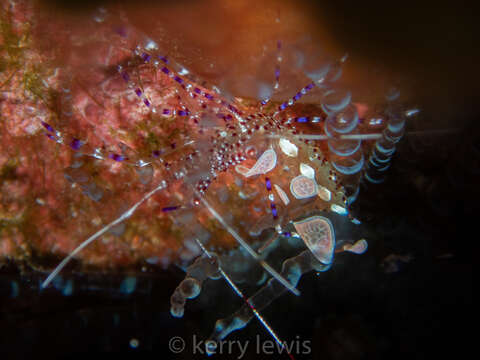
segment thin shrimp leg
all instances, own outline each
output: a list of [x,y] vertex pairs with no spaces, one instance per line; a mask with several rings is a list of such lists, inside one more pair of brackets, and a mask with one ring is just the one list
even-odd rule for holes
[[[253,306],[258,312],[265,308],[274,300],[285,293],[288,289],[275,278],[271,278],[264,287],[263,287],[252,296],[248,300],[237,312],[226,318],[217,320],[214,330],[209,341],[218,342],[222,340],[234,331],[245,327],[254,315],[252,308]],[[282,267],[281,276],[286,279],[294,286],[296,286],[302,275],[312,270],[321,271],[325,271],[329,269],[331,265],[326,265],[319,262],[310,250],[305,250],[297,256],[284,261]]]

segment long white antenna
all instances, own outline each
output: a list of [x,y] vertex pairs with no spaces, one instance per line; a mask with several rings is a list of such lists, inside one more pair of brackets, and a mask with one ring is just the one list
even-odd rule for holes
[[196,191],[197,196],[201,199],[202,202],[210,212],[220,223],[235,239],[254,259],[258,261],[261,266],[290,291],[297,296],[300,295],[300,292],[282,276],[260,257],[252,247],[230,226],[226,223],[222,217],[218,214],[206,200],[206,199],[197,192]]
[[[284,344],[277,335],[273,329],[258,311],[245,296],[239,288],[235,284],[231,278],[227,275],[218,263],[218,270],[222,276],[227,282],[237,295],[245,301],[252,311],[257,318],[278,344],[288,352],[288,349],[286,349]],[[195,238],[196,241],[202,250],[208,258],[213,258],[209,252],[199,240]]]
[[[346,140],[374,140],[379,139],[383,137],[383,133],[367,133],[365,134],[346,134],[335,137],[335,139]],[[459,132],[461,129],[452,128],[450,129],[435,129],[420,131],[412,131],[406,132],[406,135],[418,136],[429,135],[438,135],[450,133]],[[299,134],[295,136],[300,139],[313,140],[327,140],[330,138],[325,134]],[[267,137],[274,138],[282,138],[282,135],[270,135]]]
[[157,192],[165,188],[166,184],[162,180],[161,184],[147,194],[119,217],[101,229],[84,241],[67,256],[50,274],[40,287],[44,288],[47,287],[49,284],[68,263],[72,258],[87,246],[110,229],[116,225],[120,223],[131,216],[138,207]]

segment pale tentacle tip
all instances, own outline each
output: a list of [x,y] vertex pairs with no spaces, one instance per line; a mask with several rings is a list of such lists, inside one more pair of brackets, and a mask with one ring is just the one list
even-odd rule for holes
[[343,246],[343,249],[346,251],[354,253],[359,255],[364,253],[366,252],[368,248],[368,244],[366,240],[364,239],[360,239],[352,245],[351,244],[347,244]]

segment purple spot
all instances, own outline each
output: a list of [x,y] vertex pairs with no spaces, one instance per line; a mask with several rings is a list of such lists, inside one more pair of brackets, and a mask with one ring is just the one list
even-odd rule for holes
[[199,88],[195,87],[194,90],[195,93],[200,94],[201,94],[201,90]]
[[109,154],[109,158],[115,161],[120,162],[126,159],[125,158],[125,157],[121,155],[117,154]]
[[168,75],[170,72],[170,70],[168,68],[164,67],[161,69],[162,72]]
[[142,58],[145,62],[149,62],[151,58],[151,56],[149,54],[145,53],[144,52],[141,56]]
[[313,83],[308,84],[305,88],[307,91],[311,90],[314,86],[315,88],[315,84]]
[[54,131],[54,129],[47,123],[42,121],[41,123],[44,128],[48,131],[53,133]]
[[302,96],[304,94],[301,94],[300,92],[298,93],[294,96],[294,101],[298,101]]
[[170,110],[165,108],[165,110],[164,108],[162,113],[165,115],[169,115],[170,114]]
[[165,63],[166,64],[170,63],[169,62],[167,58],[168,57],[160,56],[159,55],[159,59]]
[[74,150],[80,150],[78,149],[82,146],[82,142],[79,139],[75,138],[74,137],[70,143],[70,147]]
[[291,233],[289,232],[283,232],[283,234],[282,235],[286,237],[291,237]]
[[229,114],[228,113],[225,117],[225,120],[229,121],[227,120],[231,120],[234,118]]
[[205,95],[205,99],[206,98],[210,100],[213,100],[213,96],[211,94],[205,93],[204,97]]
[[161,155],[161,151],[159,150],[154,150],[153,152],[152,150],[152,155],[155,157],[159,157]]
[[297,123],[298,122],[300,123],[304,123],[308,122],[309,118],[307,117],[299,117],[295,119]]
[[171,143],[171,145],[170,145],[172,149],[175,149],[176,147],[176,143]]
[[271,186],[271,182],[269,178],[265,178],[266,186],[267,190],[270,191],[271,191],[272,187]]
[[279,106],[279,110],[281,111],[285,110],[285,108],[289,105],[287,104],[289,103],[285,102],[283,103]]
[[276,206],[272,201],[271,206],[272,214],[275,219],[278,217],[278,212],[276,208]]
[[175,75],[174,80],[180,84],[182,84],[183,83],[183,79],[179,78],[181,77],[176,76]]
[[130,78],[127,72],[125,71],[124,70],[121,74],[122,78],[127,82],[131,79]]
[[187,116],[189,114],[188,110],[180,110],[177,112],[178,116]]
[[55,135],[54,137],[53,135],[49,133],[45,133],[46,136],[50,139],[54,141],[56,141]]
[[166,207],[162,208],[162,212],[168,212],[173,211],[179,208],[179,206],[169,206],[171,207]]
[[150,103],[148,99],[144,99],[143,101],[146,106],[149,107],[150,105]]
[[280,75],[280,68],[277,66],[275,70],[275,79],[278,80]]
[[140,97],[142,95],[142,91],[138,88],[134,90],[136,91],[135,92],[138,97]]
[[264,105],[268,103],[268,99],[263,100],[261,101],[261,105]]

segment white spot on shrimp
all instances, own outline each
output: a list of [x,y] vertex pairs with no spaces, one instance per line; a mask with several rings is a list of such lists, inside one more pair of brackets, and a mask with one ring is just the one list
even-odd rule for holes
[[269,149],[262,154],[255,164],[244,176],[248,177],[261,174],[265,174],[274,169],[276,165],[277,159],[276,153],[273,149]]
[[331,194],[330,189],[329,191],[326,187],[320,186],[318,188],[318,195],[320,198],[321,199],[327,202],[331,200]]
[[313,216],[298,222],[294,222],[294,226],[296,230],[310,250],[319,261],[325,264],[330,264],[332,261],[335,245],[335,236],[333,227],[331,223],[327,218],[320,216]]
[[301,163],[300,166],[300,173],[305,176],[311,179],[315,179],[315,171],[312,167],[307,164],[303,163]]
[[336,204],[332,204],[330,208],[332,211],[341,215],[346,215],[348,214],[348,210],[347,209]]
[[302,199],[309,198],[317,194],[318,188],[316,182],[312,179],[304,175],[300,175],[291,180],[290,186],[290,190],[293,196],[297,199]]
[[290,198],[289,200],[288,196],[282,188],[276,184],[274,184],[274,187],[278,194],[280,198],[285,205],[286,207],[290,202]]

